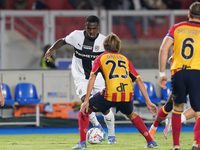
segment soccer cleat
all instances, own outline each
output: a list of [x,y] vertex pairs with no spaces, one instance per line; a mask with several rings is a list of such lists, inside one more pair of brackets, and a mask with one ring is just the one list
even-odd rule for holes
[[194,146],[193,145],[192,150],[200,150],[200,148]]
[[165,129],[163,130],[164,138],[167,139],[170,131],[171,131],[171,119],[166,118],[165,121]]
[[80,142],[75,146],[70,149],[73,149],[86,150],[87,148],[87,146],[86,141],[81,142],[80,144]]
[[149,133],[153,140],[154,137],[154,133],[155,135],[156,130],[151,127],[150,128]]
[[143,148],[158,148],[158,147],[157,143],[153,140],[152,141],[148,143],[146,147]]
[[179,146],[178,147],[174,147],[173,150],[181,150]]
[[115,136],[108,136],[108,144],[116,144],[116,140]]
[[104,133],[103,137],[103,141],[107,140],[108,139],[107,134],[103,129],[101,125],[100,124],[97,126],[95,127],[98,128]]

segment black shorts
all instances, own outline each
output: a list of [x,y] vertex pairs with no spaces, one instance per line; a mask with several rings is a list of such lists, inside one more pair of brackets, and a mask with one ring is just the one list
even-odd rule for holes
[[188,93],[189,95],[189,97],[191,106],[194,110],[195,111],[200,111],[200,70],[181,70],[174,74],[171,78],[172,94],[172,98],[173,98],[175,103],[177,104],[186,103],[186,97]]
[[126,115],[130,115],[133,111],[133,101],[127,102],[112,102],[105,99],[103,95],[102,96],[99,92],[97,93],[90,98],[89,103],[89,107],[92,111],[96,112],[100,112],[104,113],[109,109],[112,107],[116,107],[117,112],[118,111],[122,111],[121,112]]

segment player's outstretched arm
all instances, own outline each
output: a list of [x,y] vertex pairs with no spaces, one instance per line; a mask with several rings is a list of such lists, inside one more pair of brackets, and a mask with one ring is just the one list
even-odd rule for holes
[[137,78],[136,81],[137,84],[140,90],[140,91],[142,94],[145,100],[147,107],[151,114],[152,113],[155,112],[153,113],[157,114],[157,106],[150,101],[152,100],[150,100],[147,92],[143,82],[141,79],[142,78]]
[[60,48],[61,47],[66,44],[68,44],[63,40],[65,39],[60,39],[58,40],[47,50],[45,54],[45,58],[47,61],[48,62],[49,62],[49,58],[53,55],[53,51]]
[[159,67],[159,77],[160,75],[159,81],[159,85],[164,89],[166,89],[167,78],[165,73],[165,69],[168,56],[168,53],[170,49],[173,44],[173,39],[167,36],[164,38],[159,50],[159,63],[158,61]]
[[93,88],[96,77],[96,75],[95,74],[91,74],[90,77],[89,81],[88,82],[87,91],[84,102],[81,106],[81,109],[80,109],[84,116],[85,112],[87,113],[88,111],[89,103],[89,99]]

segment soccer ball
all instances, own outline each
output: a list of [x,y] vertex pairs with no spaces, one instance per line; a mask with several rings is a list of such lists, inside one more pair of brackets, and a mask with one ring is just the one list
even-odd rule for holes
[[98,144],[102,142],[104,133],[98,128],[94,128],[96,127],[92,128],[89,130],[88,130],[87,134],[86,138],[87,136],[87,141],[91,144]]

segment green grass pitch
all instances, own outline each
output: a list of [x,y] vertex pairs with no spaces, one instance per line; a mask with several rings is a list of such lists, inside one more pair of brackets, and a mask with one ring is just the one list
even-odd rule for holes
[[[24,134],[20,135],[0,135],[0,150],[70,150],[79,140],[79,134]],[[109,145],[108,146],[107,141],[103,141],[103,142],[97,145],[93,145],[89,144],[86,146],[88,146],[87,150],[142,150],[146,146],[146,142],[142,135],[138,133],[117,133],[116,136],[117,139],[117,143],[113,145]],[[172,148],[172,134],[170,133],[169,137],[166,141],[164,138],[163,133],[159,132],[155,134],[154,140],[158,143],[159,147],[158,149],[163,150],[171,150]],[[182,132],[180,137],[181,149],[182,150],[191,150],[193,139],[193,132]]]

